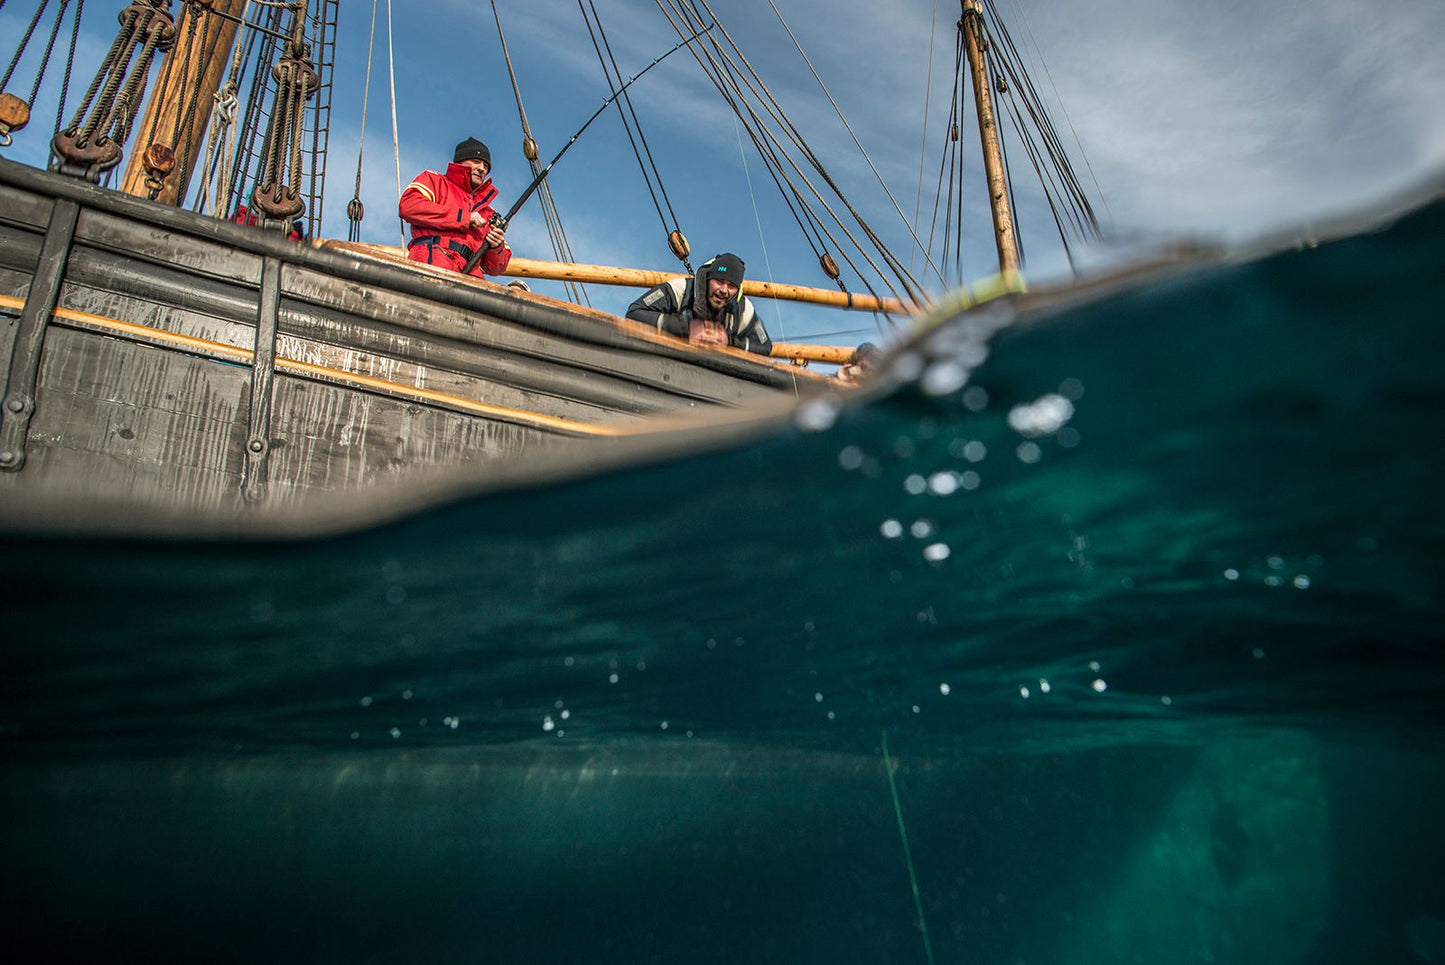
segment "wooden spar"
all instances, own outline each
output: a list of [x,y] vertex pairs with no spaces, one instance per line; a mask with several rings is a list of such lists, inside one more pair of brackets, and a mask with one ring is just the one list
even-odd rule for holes
[[1001,273],[1017,271],[1020,265],[1017,243],[1000,146],[997,122],[992,103],[986,66],[983,57],[984,45],[979,30],[982,14],[980,0],[962,0],[962,16],[959,22],[971,71],[979,125]]
[[[156,200],[174,206],[184,195],[197,163],[208,121],[230,59],[232,43],[239,25],[229,17],[240,18],[247,0],[215,0],[209,6],[225,16],[209,15],[209,22],[197,23],[193,44],[185,39],[189,27],[183,23],[152,87],[154,92],[167,91],[165,102],[153,95],[148,101],[142,118],[135,128],[136,138],[120,188],[124,193],[149,198],[144,157],[153,130],[155,142],[171,147],[176,154],[176,168],[166,180]],[[180,130],[181,145],[171,144],[177,117],[193,103],[195,107],[194,115],[184,120]],[[191,17],[196,8],[191,6],[186,13]]]
[[[513,256],[506,272],[507,276],[633,287],[647,289],[671,280],[689,277],[684,274],[650,270],[554,262]],[[897,299],[745,279],[742,288],[743,293],[755,297],[795,301],[857,310],[878,311],[896,315],[910,314],[912,310]]]
[[788,359],[796,361],[810,361],[840,365],[846,364],[856,351],[853,347],[815,344],[774,342],[771,348],[771,357]]

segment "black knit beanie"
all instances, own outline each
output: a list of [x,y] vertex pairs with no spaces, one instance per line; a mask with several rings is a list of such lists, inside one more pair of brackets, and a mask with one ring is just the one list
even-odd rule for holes
[[453,163],[457,163],[471,159],[480,159],[486,163],[490,172],[491,166],[491,158],[489,149],[484,143],[474,138],[468,138],[457,145],[454,155]]
[[744,262],[737,255],[730,253],[720,253],[707,263],[708,277],[727,280],[741,287],[745,269]]

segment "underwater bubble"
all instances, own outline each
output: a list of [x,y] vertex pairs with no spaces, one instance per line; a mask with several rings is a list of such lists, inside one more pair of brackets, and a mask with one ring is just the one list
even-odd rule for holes
[[1070,427],[1063,427],[1057,434],[1056,438],[1062,448],[1075,448],[1081,441],[1081,437],[1078,431]]
[[910,532],[913,537],[919,539],[924,539],[933,535],[935,531],[935,527],[932,521],[927,519],[918,519],[910,526]]
[[803,627],[806,633],[813,633],[815,630],[815,624],[813,620],[809,619],[804,622]]
[[967,443],[963,449],[963,457],[969,461],[976,463],[981,461],[987,456],[987,447],[982,441],[974,440]]
[[575,658],[572,656],[565,657],[563,662],[565,667],[570,668],[574,666],[575,662]]
[[1096,679],[1092,682],[1091,686],[1094,691],[1100,693],[1104,692],[1107,688],[1107,683],[1102,679]]
[[370,707],[373,703],[373,696],[368,695],[361,698],[359,702],[361,707]]
[[941,694],[945,696],[949,695],[951,692],[951,686],[945,682],[940,684],[939,689]]
[[660,724],[660,729],[665,731],[669,729],[669,721],[663,720]]
[[554,708],[559,710],[563,708],[565,702],[561,699],[559,699],[554,702]]
[[897,519],[886,519],[880,526],[880,532],[885,538],[892,539],[900,538],[903,534],[903,526]]
[[835,719],[835,712],[830,710],[827,714],[827,719],[831,721]]
[[395,560],[388,560],[382,564],[381,571],[383,578],[388,582],[395,582],[400,578],[401,572],[401,566],[399,562]]
[[1279,587],[1282,583],[1281,578],[1277,575],[1271,574],[1264,579],[1265,585],[1272,587]]
[[1300,574],[1295,577],[1292,584],[1299,589],[1306,589],[1310,587],[1311,581],[1307,575]]
[[959,480],[952,472],[942,471],[934,474],[928,478],[928,489],[936,495],[945,496],[953,494],[958,489]]
[[814,697],[815,702],[821,703],[824,700],[822,692],[815,692]]
[[401,736],[401,732],[399,728],[394,727],[389,730],[390,735],[393,739],[397,739]]
[[899,436],[894,440],[893,447],[893,451],[896,456],[901,459],[907,459],[912,457],[916,451],[916,447],[914,441],[910,438],[906,436]]
[[947,544],[941,543],[933,543],[923,549],[923,555],[926,560],[930,562],[940,562],[948,558],[951,554],[951,549]]
[[610,674],[608,679],[610,684],[616,684],[619,682],[620,678],[618,674],[614,672]]
[[841,450],[838,455],[838,462],[841,468],[848,470],[856,470],[862,466],[864,459],[864,453],[859,447],[850,445]]
[[1023,435],[1033,437],[1050,435],[1059,431],[1075,414],[1074,406],[1070,400],[1059,394],[1048,394],[1029,404],[1017,406],[1010,410],[1007,420],[1011,428]]
[[386,595],[386,599],[389,604],[398,605],[405,602],[407,595],[405,588],[394,585],[387,589]]
[[1234,568],[1228,568],[1222,573],[1227,580],[1234,581],[1239,579],[1240,574],[1238,570]]
[[800,430],[813,432],[824,431],[832,427],[836,421],[841,407],[837,402],[827,399],[815,399],[801,405],[797,411],[794,420],[795,424]]
[[354,741],[359,739],[360,735],[358,731],[354,731],[350,733],[350,739]]
[[1038,684],[1040,693],[1047,694],[1051,692],[1051,683],[1045,678],[1039,678]]
[[916,705],[912,705],[912,712],[915,714],[920,714],[921,710],[920,706],[915,704]]
[[1091,671],[1097,673],[1101,670],[1101,663],[1096,660],[1089,662],[1088,666]]
[[542,728],[544,732],[550,732],[555,729],[556,725],[553,719],[550,715],[545,715],[542,724]]
[[1031,695],[1030,690],[1027,686],[1019,686],[1019,692],[1021,699],[1029,699]]
[[1160,697],[1161,704],[1168,706],[1172,705],[1172,699],[1169,695],[1165,695]]
[[561,711],[559,716],[561,720],[566,720],[570,719],[570,710],[565,709]]
[[1265,651],[1261,648],[1254,648],[1251,652],[1253,657],[1258,660],[1264,659],[1265,655]]
[[1072,401],[1077,401],[1083,397],[1085,390],[1082,381],[1076,378],[1070,377],[1065,379],[1060,383],[1059,390],[1059,394]]
[[408,689],[403,691],[401,696],[403,700],[409,700],[413,699],[414,693],[412,690]]
[[968,380],[969,370],[954,360],[934,363],[926,369],[920,383],[920,387],[925,394],[933,396],[942,396],[951,394],[964,386]]
[[989,400],[987,391],[980,386],[971,386],[964,391],[962,400],[966,408],[973,412],[981,412],[987,407]]
[[924,369],[924,359],[915,352],[908,352],[898,356],[894,361],[891,367],[891,374],[901,381],[914,381]]
[[1284,559],[1279,556],[1269,556],[1266,561],[1267,564],[1270,569],[1278,570],[1283,568],[1284,564]]
[[967,491],[973,491],[979,488],[981,484],[981,476],[976,472],[972,470],[967,470],[959,476],[959,483],[962,488]]
[[904,489],[911,495],[921,495],[928,489],[928,481],[921,474],[911,474],[904,480]]
[[1026,464],[1035,464],[1039,462],[1042,456],[1042,450],[1035,442],[1026,442],[1019,445],[1016,450],[1016,454],[1018,459]]

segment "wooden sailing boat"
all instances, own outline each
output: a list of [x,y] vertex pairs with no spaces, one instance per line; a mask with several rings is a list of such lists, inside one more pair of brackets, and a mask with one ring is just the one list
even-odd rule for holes
[[[286,526],[321,527],[317,496],[375,502],[376,491],[413,493],[440,470],[535,482],[605,463],[624,463],[742,430],[763,431],[809,398],[840,391],[837,382],[811,369],[730,349],[702,349],[603,312],[408,261],[398,252],[342,242],[294,243],[280,231],[261,231],[166,204],[186,194],[171,173],[194,169],[205,124],[192,116],[212,95],[185,87],[184,77],[218,88],[243,3],[186,4],[182,25],[172,20],[166,0],[144,0],[124,10],[121,36],[72,124],[54,137],[55,170],[40,171],[0,159],[0,371],[6,374],[0,430],[0,516],[9,527],[105,526],[137,531],[194,530],[198,518],[227,533]],[[308,55],[327,44],[324,0],[319,11],[297,4],[276,66],[272,124],[262,151],[268,165],[252,198],[269,224],[283,227],[304,210],[300,146],[303,106],[323,80]],[[118,164],[150,58],[170,49],[157,89],[182,95],[152,104],[136,130],[176,134],[134,151],[120,192],[98,185],[101,174]],[[587,268],[515,260],[519,272],[587,275]],[[783,353],[841,362],[842,349],[787,347]],[[180,50],[179,36],[198,32],[227,39]],[[754,285],[744,291],[793,297],[807,294]],[[621,275],[624,284],[651,285],[655,275]],[[14,131],[18,115],[7,102],[1,119]],[[995,216],[1000,240],[1010,233],[1006,214]],[[874,298],[870,307],[899,309],[901,303]],[[1001,267],[1012,272],[1017,256],[1002,255]],[[372,506],[373,520],[397,510]],[[856,308],[868,297],[845,295]]]

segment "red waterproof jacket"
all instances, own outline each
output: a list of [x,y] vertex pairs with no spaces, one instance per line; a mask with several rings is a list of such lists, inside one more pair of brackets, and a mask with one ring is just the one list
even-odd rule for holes
[[[490,204],[499,192],[489,177],[474,192],[470,187],[470,170],[463,165],[451,163],[444,174],[424,170],[402,192],[399,204],[399,216],[410,225],[412,234],[408,251],[410,259],[461,271],[484,240],[485,232],[471,227],[470,216],[473,211],[480,212],[485,219],[495,214]],[[498,275],[505,271],[511,257],[510,247],[504,243],[502,247],[489,249],[471,274],[480,277],[484,274]]]

